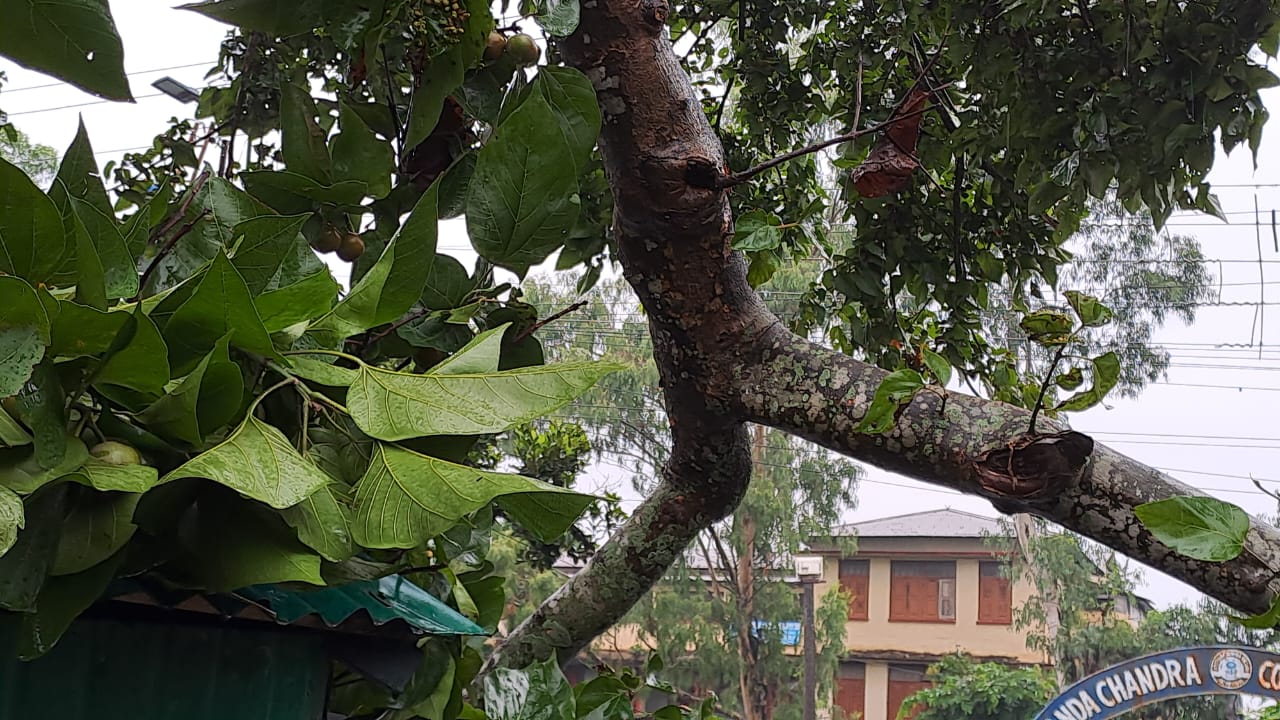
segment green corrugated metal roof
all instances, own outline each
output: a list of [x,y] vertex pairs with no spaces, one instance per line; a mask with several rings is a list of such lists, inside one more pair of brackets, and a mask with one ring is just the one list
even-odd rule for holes
[[414,634],[449,635],[485,635],[484,629],[434,596],[401,576],[393,575],[378,580],[360,581],[337,586],[303,590],[277,585],[256,585],[230,593],[207,593],[183,589],[163,584],[155,578],[140,577],[116,580],[106,593],[108,599],[217,614],[229,618],[264,619],[263,615],[280,624],[317,626],[316,620],[328,628],[359,631],[359,627],[368,627],[364,617],[376,627],[401,622]]
[[400,620],[425,633],[436,635],[485,635],[485,630],[423,589],[402,577],[394,575],[374,581],[365,581],[307,591],[294,591],[271,585],[254,586],[237,591],[238,595],[268,606],[279,622],[291,624],[306,616],[317,615],[330,627],[338,626],[357,612],[365,611],[377,626],[395,620]]

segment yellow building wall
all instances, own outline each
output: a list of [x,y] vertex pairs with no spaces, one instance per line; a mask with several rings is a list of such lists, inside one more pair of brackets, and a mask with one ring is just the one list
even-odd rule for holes
[[[883,651],[943,655],[960,651],[973,655],[1004,657],[1027,663],[1043,663],[1043,655],[1026,648],[1026,633],[1015,629],[1013,625],[978,624],[978,590],[980,554],[992,552],[979,539],[954,539],[912,538],[894,540],[889,544],[870,539],[859,544],[857,558],[869,560],[868,621],[849,621],[846,625],[845,650],[853,654]],[[956,561],[956,617],[954,623],[889,622],[892,560],[951,560]],[[825,559],[823,579],[816,589],[820,597],[839,582],[839,557],[832,555]],[[1032,594],[1030,582],[1020,581],[1013,586],[1013,608],[1019,608]]]

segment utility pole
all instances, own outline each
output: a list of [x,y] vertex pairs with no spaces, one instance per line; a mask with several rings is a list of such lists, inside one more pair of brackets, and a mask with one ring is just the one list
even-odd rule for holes
[[803,576],[800,580],[803,588],[803,629],[804,675],[803,720],[816,720],[817,664],[815,621],[815,578]]

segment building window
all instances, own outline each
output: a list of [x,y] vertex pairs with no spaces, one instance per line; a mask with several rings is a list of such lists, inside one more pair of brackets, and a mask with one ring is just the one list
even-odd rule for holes
[[955,622],[955,587],[956,566],[954,561],[893,561],[891,573],[890,604],[889,620],[903,622]]
[[978,624],[1002,624],[1007,625],[1012,623],[1012,584],[1008,574],[1008,568],[1005,563],[992,561],[979,563],[979,585]]
[[839,566],[839,578],[842,588],[852,596],[848,611],[848,620],[868,621],[869,569],[869,560],[841,560]]
[[[889,718],[897,718],[905,700],[917,691],[930,687],[931,683],[926,679],[925,668],[910,666],[890,666],[889,671],[887,701],[887,712]],[[912,712],[902,717],[908,720],[920,712],[921,708],[917,708]]]
[[865,664],[857,662],[841,663],[838,670],[836,690],[836,706],[843,712],[843,718],[849,719],[857,717],[865,717]]

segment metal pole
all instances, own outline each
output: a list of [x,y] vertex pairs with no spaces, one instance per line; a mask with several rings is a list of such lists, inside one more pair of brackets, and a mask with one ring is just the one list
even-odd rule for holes
[[810,580],[802,580],[803,590],[804,679],[803,720],[816,720],[817,667],[815,618],[814,582]]

